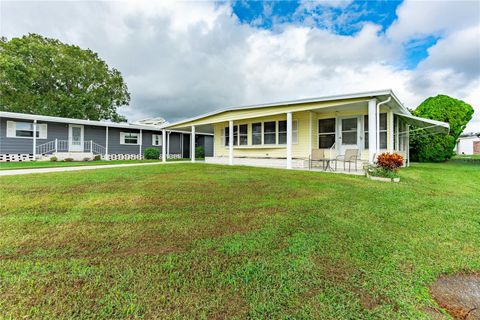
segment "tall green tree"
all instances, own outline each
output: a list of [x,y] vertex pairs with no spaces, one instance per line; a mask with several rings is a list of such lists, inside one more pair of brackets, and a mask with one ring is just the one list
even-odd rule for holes
[[411,133],[410,146],[411,150],[410,154],[413,161],[428,162],[441,162],[449,159],[455,154],[454,150],[456,142],[468,123],[471,119],[474,112],[472,106],[460,100],[444,95],[436,95],[438,96],[428,98],[419,105],[412,113],[417,116],[449,123],[450,129],[449,134],[429,134],[422,131],[422,130]]
[[77,46],[64,44],[58,40],[44,37],[36,34],[30,34],[19,38],[13,38],[9,41],[5,38],[0,39],[0,110],[6,111],[94,120],[103,120],[107,119],[117,122],[127,121],[124,117],[116,113],[118,108],[129,104],[130,95],[120,72],[114,68],[110,68],[94,51],[82,49]]

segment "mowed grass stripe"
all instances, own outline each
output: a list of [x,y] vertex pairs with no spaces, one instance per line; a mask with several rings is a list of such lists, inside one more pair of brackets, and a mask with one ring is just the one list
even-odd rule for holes
[[438,307],[428,295],[428,285],[443,273],[480,271],[479,169],[474,166],[458,164],[417,164],[402,171],[402,182],[398,184],[370,181],[362,177],[325,173],[196,164],[178,164],[174,166],[147,166],[32,175],[0,178],[0,317],[65,318],[266,318],[325,319],[352,318],[429,319]]

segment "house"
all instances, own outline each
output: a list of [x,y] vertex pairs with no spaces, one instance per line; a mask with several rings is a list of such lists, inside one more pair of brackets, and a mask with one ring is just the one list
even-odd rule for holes
[[116,123],[27,114],[7,112],[0,112],[0,162],[11,161],[28,161],[40,159],[48,159],[54,155],[59,159],[72,158],[79,160],[99,155],[104,159],[112,160],[117,159],[142,159],[145,148],[158,148],[161,152],[163,159],[172,158],[191,158],[191,152],[195,146],[203,146],[207,155],[213,156],[213,135],[201,133],[195,136],[194,144],[192,149],[191,133],[178,130],[163,130],[161,126],[140,124]]
[[475,133],[465,134],[460,136],[457,142],[456,149],[456,153],[460,155],[480,155],[480,131],[479,133]]
[[412,116],[391,90],[376,91],[332,96],[229,108],[166,125],[164,129],[190,131],[194,137],[196,131],[212,133],[214,138],[214,155],[205,159],[206,163],[237,164],[294,168],[304,168],[308,166],[308,160],[314,149],[326,150],[332,159],[345,153],[348,148],[358,150],[359,161],[372,163],[380,152],[399,152],[409,161],[409,131],[414,130],[425,130],[431,132],[448,132],[450,126],[446,123]]

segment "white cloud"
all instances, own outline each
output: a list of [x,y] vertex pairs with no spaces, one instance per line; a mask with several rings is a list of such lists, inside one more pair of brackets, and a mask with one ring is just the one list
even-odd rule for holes
[[[476,107],[476,118],[469,130],[480,130],[480,86],[478,60],[479,19],[475,17],[471,2],[453,5],[449,2],[406,2],[398,8],[398,21],[383,35],[377,25],[363,24],[359,32],[351,36],[338,35],[328,30],[287,25],[274,32],[240,24],[227,4],[149,1],[109,2],[19,2],[1,1],[0,33],[10,38],[33,32],[90,48],[123,73],[132,94],[131,106],[121,111],[133,120],[150,116],[161,116],[173,121],[227,106],[386,88],[392,88],[409,107],[413,107],[429,96],[443,93],[465,100]],[[429,50],[429,56],[414,70],[401,69],[402,42],[431,33],[442,33],[443,38]],[[344,6],[346,2],[334,2],[328,5]]]

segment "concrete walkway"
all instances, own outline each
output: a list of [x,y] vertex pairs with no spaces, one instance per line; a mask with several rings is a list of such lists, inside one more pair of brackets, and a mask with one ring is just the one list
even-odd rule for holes
[[136,163],[126,164],[99,165],[80,166],[64,167],[39,168],[23,169],[0,170],[0,176],[6,176],[27,174],[38,173],[63,172],[66,171],[72,171],[89,170],[109,168],[126,167],[138,166],[159,165],[165,164],[186,163],[191,163],[191,161],[170,161],[168,162]]

